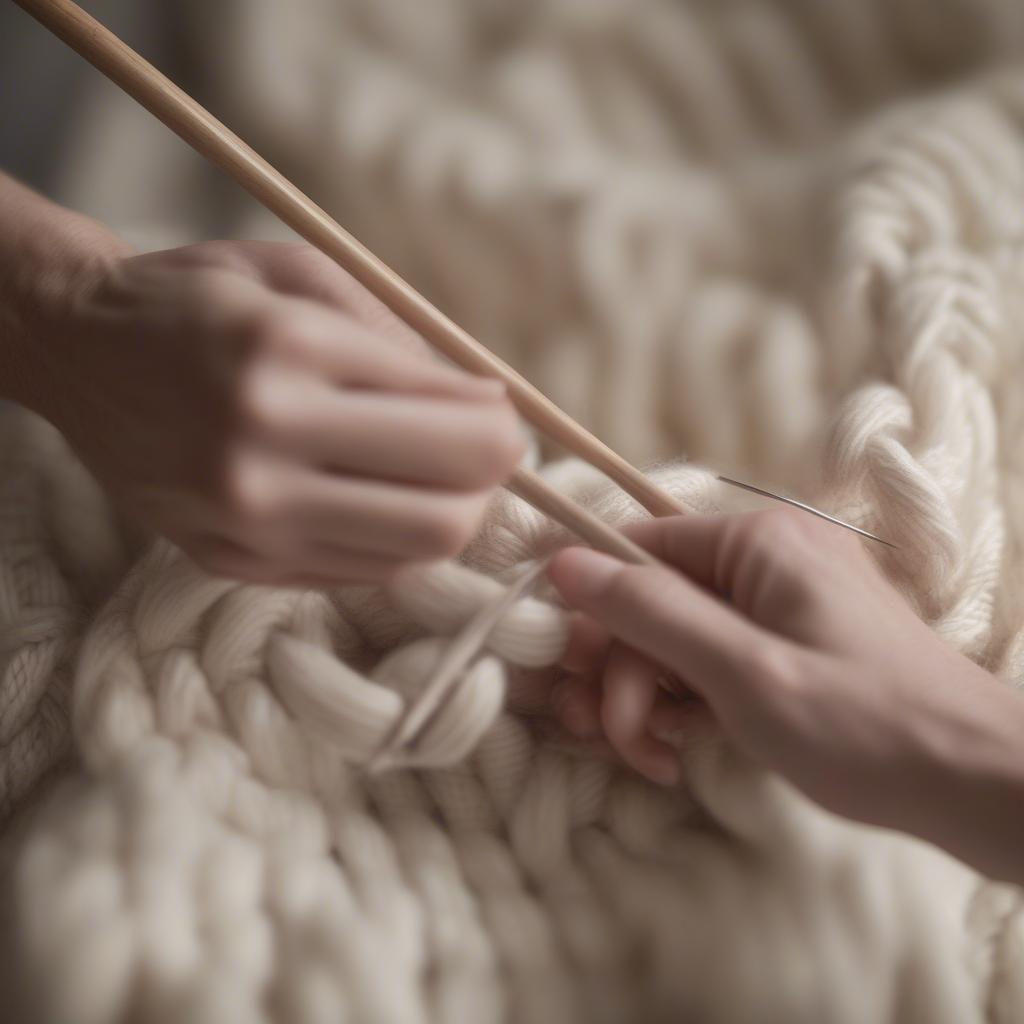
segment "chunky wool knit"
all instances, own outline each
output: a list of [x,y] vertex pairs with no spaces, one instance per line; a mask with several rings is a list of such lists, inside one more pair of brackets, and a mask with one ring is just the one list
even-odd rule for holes
[[[681,742],[685,787],[667,793],[552,736],[540,711],[522,697],[547,685],[567,634],[564,615],[544,586],[506,611],[459,687],[416,744],[365,770],[460,628],[528,563],[567,542],[564,533],[513,497],[500,495],[462,561],[407,573],[390,586],[305,594],[208,579],[172,547],[131,536],[57,436],[29,415],[8,409],[0,422],[0,811],[7,823],[0,864],[3,987],[31,1019],[58,1022],[460,1022],[464,1021],[1011,1022],[1024,1018],[1024,922],[1018,890],[989,882],[922,842],[836,820],[714,738]],[[667,460],[652,473],[689,509],[709,511],[743,506],[700,463],[790,488],[899,544],[874,554],[938,634],[1016,687],[1024,683],[1024,147],[1024,9],[1013,0],[682,3],[668,0],[334,0],[200,5],[222,100],[219,112],[441,306],[632,459]],[[115,198],[139,224],[159,227],[162,211],[136,201],[120,167],[181,208],[191,158],[115,97],[95,117],[66,197],[113,220]],[[616,524],[643,513],[592,470],[570,459],[541,466],[548,480]],[[269,222],[239,200],[236,231],[267,234]]]

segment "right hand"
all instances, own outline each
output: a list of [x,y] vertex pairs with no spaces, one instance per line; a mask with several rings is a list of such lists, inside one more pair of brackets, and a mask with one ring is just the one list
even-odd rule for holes
[[[678,779],[679,757],[656,734],[711,714],[716,725],[753,759],[783,774],[818,803],[842,816],[915,833],[1002,878],[1023,879],[1018,859],[1024,840],[1018,809],[1024,790],[1024,699],[943,642],[917,616],[873,564],[861,543],[847,532],[789,509],[767,512],[666,518],[638,523],[625,532],[665,563],[659,567],[629,566],[586,548],[565,549],[553,558],[549,575],[568,605],[588,617],[612,638],[604,649],[593,644],[590,659],[557,706],[561,721],[575,734],[608,741],[630,765],[657,781],[672,784]],[[657,685],[667,670],[688,685],[703,702],[686,706],[672,700]]]
[[37,375],[32,406],[54,423],[116,501],[215,574],[257,582],[314,586],[384,580],[407,562],[454,556],[473,535],[494,487],[508,477],[525,449],[518,418],[500,382],[475,377],[430,358],[421,340],[330,260],[306,245],[221,241],[159,253],[107,260],[72,278],[67,293],[33,322],[46,328],[34,349]]

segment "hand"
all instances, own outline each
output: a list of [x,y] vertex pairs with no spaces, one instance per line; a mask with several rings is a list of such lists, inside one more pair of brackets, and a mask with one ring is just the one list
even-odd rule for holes
[[518,419],[499,382],[474,377],[430,357],[422,340],[323,255],[305,245],[219,242],[99,263],[71,278],[71,289],[44,319],[44,342],[37,345],[35,407],[65,434],[72,446],[117,502],[176,543],[211,573],[260,582],[310,585],[383,580],[408,561],[454,556],[472,536],[494,487],[509,475],[524,450]]
[[552,562],[549,575],[569,606],[592,616],[614,639],[599,668],[600,686],[577,685],[563,702],[563,717],[578,728],[599,719],[611,743],[629,763],[660,782],[675,782],[679,759],[648,728],[652,718],[683,725],[692,714],[658,691],[658,679],[668,670],[700,696],[719,728],[751,757],[782,774],[824,807],[860,821],[912,831],[1005,878],[1023,874],[1015,853],[1024,837],[1016,809],[1024,789],[1024,702],[979,667],[941,642],[879,573],[858,540],[838,529],[789,510],[721,516],[693,516],[647,521],[627,532],[666,564],[665,568],[633,567],[587,549],[563,550]]

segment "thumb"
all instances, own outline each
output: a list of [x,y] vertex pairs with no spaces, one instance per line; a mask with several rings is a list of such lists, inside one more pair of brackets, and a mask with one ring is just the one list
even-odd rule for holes
[[784,643],[747,620],[720,599],[669,568],[627,565],[588,548],[570,548],[558,553],[549,564],[548,576],[567,604],[590,615],[616,637],[677,673],[694,689],[714,705],[723,693],[752,684],[759,676],[758,667],[770,659],[773,649]]

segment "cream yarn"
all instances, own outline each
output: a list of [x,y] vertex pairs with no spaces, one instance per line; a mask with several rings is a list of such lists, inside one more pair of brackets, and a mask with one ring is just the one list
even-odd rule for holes
[[[563,533],[514,498],[501,494],[462,562],[408,575],[390,588],[303,594],[210,581],[164,544],[137,552],[89,479],[45,426],[11,410],[0,421],[0,808],[8,820],[1,860],[4,993],[39,1021],[432,1021],[1014,1022],[1024,1017],[1022,898],[919,842],[834,820],[715,741],[683,742],[687,792],[667,794],[556,740],[516,701],[544,685],[566,635],[563,614],[543,592],[508,611],[467,681],[405,765],[368,777],[361,769],[457,629],[519,566],[566,542]],[[1024,47],[1024,13],[1013,0],[832,0],[828,3],[513,0],[300,0],[290,3],[203,4],[206,45],[235,62],[217,65],[220,108],[243,132],[458,319],[633,458],[692,457],[790,487],[899,543],[882,565],[940,634],[1018,687],[1024,683],[1024,259],[1024,78],[1012,63]],[[151,224],[162,211],[133,202],[108,130],[102,152],[84,145],[67,195],[96,214],[131,213]],[[192,159],[115,99],[106,116],[131,136],[135,161],[151,158],[146,195],[180,195]],[[575,460],[544,464],[548,480],[616,523],[641,514],[633,503]],[[695,465],[674,461],[654,471],[689,509],[730,509],[742,502]],[[266,234],[263,217],[240,205],[235,229]]]
[[[549,664],[566,636],[562,613],[540,600],[523,599],[507,614],[459,695],[431,727],[412,767],[365,778],[359,770],[437,656],[440,642],[499,587],[471,568],[445,564],[398,580],[369,633],[327,597],[211,581],[166,545],[157,545],[140,561],[90,627],[79,652],[71,710],[78,769],[35,814],[20,838],[11,871],[13,941],[19,991],[46,1020],[305,1020],[675,1019],[682,1007],[728,1019],[800,1018],[827,997],[827,1019],[864,1019],[860,982],[829,995],[854,964],[888,978],[870,1005],[927,1006],[926,1020],[966,1020],[975,982],[960,956],[961,922],[978,884],[968,871],[921,845],[835,822],[716,746],[692,748],[688,756],[693,797],[657,792],[605,763],[552,745],[528,720],[501,711],[504,668]],[[703,470],[663,470],[663,482],[694,509],[725,499]],[[558,532],[520,505],[496,511],[504,528],[543,550]],[[886,964],[887,950],[921,958],[921,970],[941,972],[941,983]],[[633,516],[629,500],[608,489],[598,504],[611,519]],[[790,961],[812,955],[829,982],[823,988]],[[814,949],[835,928],[841,936],[833,963]],[[905,907],[897,912],[875,888],[891,887]],[[830,875],[843,874],[843,922]],[[729,970],[710,969],[729,948]],[[735,932],[740,908],[751,931]],[[571,464],[548,474],[565,483]]]

